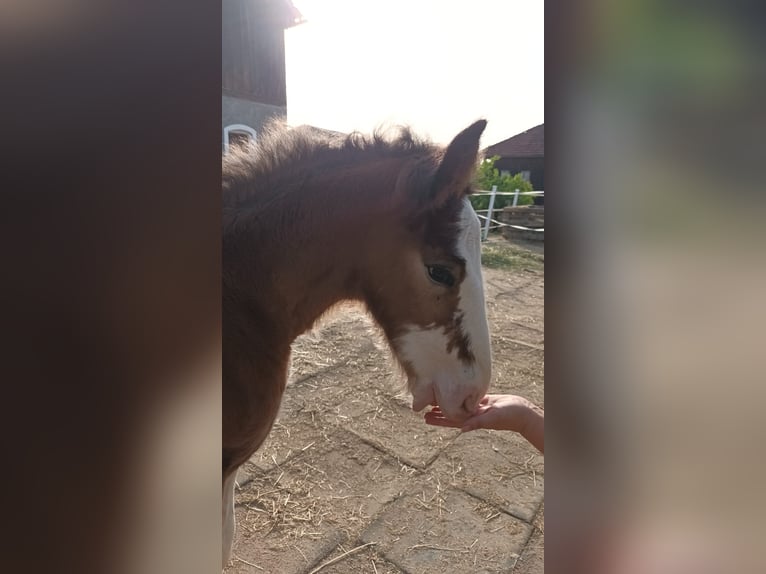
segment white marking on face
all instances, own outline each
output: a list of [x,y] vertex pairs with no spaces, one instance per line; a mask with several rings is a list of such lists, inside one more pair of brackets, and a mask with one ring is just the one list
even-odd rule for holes
[[461,408],[466,400],[475,405],[488,391],[491,375],[491,353],[481,270],[480,223],[467,197],[461,212],[457,245],[457,254],[465,260],[466,275],[460,286],[460,296],[456,316],[462,315],[462,328],[470,343],[470,349],[475,359],[475,363],[467,364],[459,358],[457,349],[447,352],[449,338],[441,326],[411,327],[395,341],[395,345],[400,359],[410,364],[415,374],[415,380],[410,382],[410,389],[413,395],[413,409],[418,411],[435,401],[450,418],[460,420],[467,415]]

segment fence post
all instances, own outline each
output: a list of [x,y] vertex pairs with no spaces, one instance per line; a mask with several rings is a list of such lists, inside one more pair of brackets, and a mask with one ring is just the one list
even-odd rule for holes
[[521,191],[517,188],[516,190],[515,188],[515,192],[513,200],[513,207],[516,207],[517,205],[519,195],[519,191]]
[[497,185],[493,185],[491,192],[490,198],[487,215],[487,219],[485,220],[485,224],[483,240],[487,240],[491,221],[493,213],[493,208],[497,190]]

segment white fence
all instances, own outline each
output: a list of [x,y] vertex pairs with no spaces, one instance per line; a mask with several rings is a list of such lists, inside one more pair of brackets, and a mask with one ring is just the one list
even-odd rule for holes
[[[489,195],[490,199],[488,209],[484,210],[475,210],[479,218],[484,221],[483,227],[482,240],[486,240],[490,229],[495,229],[503,227],[508,227],[525,231],[544,232],[544,228],[532,228],[504,223],[493,219],[495,198],[499,195],[513,196],[513,207],[517,206],[519,196],[525,195],[530,196],[544,196],[544,191],[539,191],[521,192],[517,189],[513,192],[501,192],[497,191],[497,186],[493,186],[492,191],[475,191],[472,195]],[[486,216],[481,214],[486,212]]]

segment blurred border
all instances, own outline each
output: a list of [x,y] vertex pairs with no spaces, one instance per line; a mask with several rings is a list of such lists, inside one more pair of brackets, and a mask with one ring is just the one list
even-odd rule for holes
[[[11,0],[0,5],[0,67],[3,79],[2,131],[2,217],[3,385],[2,439],[8,473],[4,492],[7,535],[0,570],[7,572],[210,572],[220,568],[220,7],[217,3]],[[185,555],[182,562],[175,551],[182,545]],[[191,525],[209,524],[207,533]]]
[[546,403],[549,425],[546,455],[546,569],[552,572],[764,572],[766,568],[758,540],[763,540],[765,462],[759,453],[766,435],[760,408],[764,399],[762,346],[765,302],[763,167],[766,149],[759,141],[766,119],[763,109],[765,77],[762,5],[750,2],[625,1],[546,2],[547,205],[548,210],[546,310],[547,344]]

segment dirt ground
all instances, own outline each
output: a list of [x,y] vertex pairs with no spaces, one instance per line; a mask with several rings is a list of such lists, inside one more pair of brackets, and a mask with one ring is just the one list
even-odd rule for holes
[[[514,433],[481,430],[462,435],[458,430],[427,426],[409,407],[410,399],[380,333],[361,307],[345,304],[295,343],[290,379],[278,420],[267,443],[239,472],[236,496],[237,533],[227,574],[261,572],[278,574],[405,573],[543,573],[543,511],[544,457]],[[485,282],[493,352],[493,380],[490,392],[520,394],[544,407],[543,256],[538,252],[512,246],[498,236],[484,245]]]

